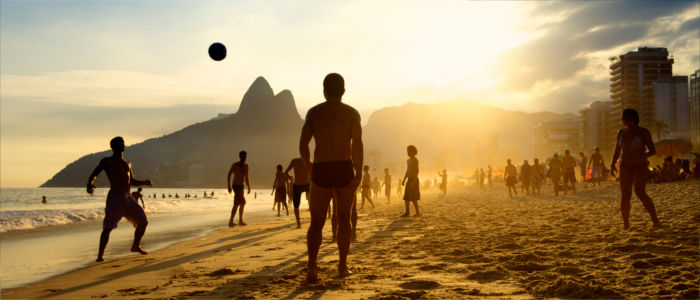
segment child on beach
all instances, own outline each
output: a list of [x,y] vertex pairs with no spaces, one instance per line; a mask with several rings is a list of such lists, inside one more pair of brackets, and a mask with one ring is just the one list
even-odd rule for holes
[[391,175],[389,174],[389,170],[390,169],[386,168],[384,170],[385,173],[383,185],[385,190],[385,195],[387,199],[387,204],[391,203],[390,202],[391,190]]
[[365,165],[363,168],[363,173],[364,173],[361,184],[361,196],[362,200],[360,209],[364,208],[365,198],[372,206],[374,209],[374,205],[370,196],[371,190],[371,177],[369,173],[369,166]]
[[517,196],[517,189],[515,186],[517,182],[517,170],[515,166],[511,164],[511,160],[507,158],[507,165],[505,169],[505,178],[507,188],[508,186],[508,190],[510,197],[514,196],[512,194],[513,191]]
[[282,165],[277,165],[276,170],[277,170],[273,184],[273,189],[271,193],[275,195],[273,209],[275,204],[277,205],[278,215],[277,213],[278,218],[280,216],[281,206],[284,205],[286,211],[286,215],[290,215],[286,201],[287,193],[287,184],[290,180],[288,175],[282,171],[283,169]]
[[405,213],[400,217],[410,217],[410,204],[412,201],[416,212],[414,217],[418,217],[421,216],[417,201],[420,200],[420,183],[418,178],[419,168],[419,163],[416,157],[417,153],[417,148],[413,145],[409,145],[407,148],[407,155],[410,157],[407,161],[407,169],[404,177],[402,181],[402,187],[405,183],[405,190],[403,198],[405,201]]

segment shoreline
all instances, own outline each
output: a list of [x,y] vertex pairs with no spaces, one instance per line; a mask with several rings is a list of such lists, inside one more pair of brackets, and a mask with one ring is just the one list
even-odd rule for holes
[[302,229],[295,229],[293,216],[267,223],[215,230],[205,236],[174,244],[145,256],[135,255],[112,259],[42,281],[16,288],[2,290],[2,298],[158,298],[181,297],[230,298],[503,298],[697,298],[700,267],[697,246],[700,212],[698,181],[649,185],[648,191],[657,207],[664,229],[650,229],[648,216],[637,198],[632,199],[631,230],[622,231],[619,213],[619,188],[612,182],[599,189],[579,189],[576,195],[553,197],[550,185],[543,188],[544,195],[509,197],[501,183],[485,191],[472,187],[461,187],[448,190],[447,197],[441,197],[433,190],[425,192],[420,202],[422,218],[398,218],[403,211],[403,202],[397,199],[387,206],[383,197],[375,200],[376,209],[359,210],[358,241],[352,244],[348,264],[354,274],[346,278],[336,278],[337,246],[330,243],[330,222],[325,222],[323,243],[319,253],[319,283],[304,284],[306,257],[305,233],[308,226],[308,212],[302,211]]

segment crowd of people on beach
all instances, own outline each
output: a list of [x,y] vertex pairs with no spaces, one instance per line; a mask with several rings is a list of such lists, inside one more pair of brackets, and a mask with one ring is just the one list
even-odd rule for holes
[[[307,234],[308,265],[306,278],[310,283],[317,280],[317,258],[325,220],[331,217],[333,238],[339,249],[338,274],[345,277],[351,273],[346,263],[351,241],[356,240],[357,206],[359,197],[362,210],[366,201],[373,209],[383,187],[387,203],[391,202],[392,178],[389,168],[384,168],[384,182],[370,175],[370,167],[364,164],[360,117],[354,108],[341,102],[345,89],[344,79],[339,74],[331,73],[323,80],[323,90],[326,101],[315,106],[308,111],[301,133],[299,148],[300,156],[292,159],[285,170],[281,164],[276,166],[276,173],[272,184],[273,206],[281,216],[282,206],[289,215],[288,201],[293,205],[297,228],[301,228],[300,207],[301,194],[305,193],[309,204],[310,223]],[[531,165],[526,159],[518,168],[508,158],[502,178],[511,197],[518,192],[539,195],[544,184],[551,182],[554,194],[576,192],[576,168],[583,183],[592,182],[593,186],[618,172],[621,191],[621,212],[625,229],[629,228],[629,209],[632,190],[639,197],[649,214],[654,226],[661,226],[653,203],[645,191],[649,173],[648,160],[656,151],[648,130],[638,126],[639,117],[636,111],[626,108],[621,117],[625,127],[618,132],[617,141],[610,166],[606,168],[600,149],[595,148],[589,159],[582,151],[577,159],[566,149],[563,154],[556,153],[541,163],[536,157]],[[130,163],[123,158],[125,143],[121,137],[116,137],[109,142],[114,156],[103,158],[88,179],[87,192],[92,194],[97,176],[103,171],[107,173],[110,184],[97,261],[103,261],[104,250],[110,234],[123,216],[136,226],[131,252],[147,254],[139,245],[149,221],[144,212],[143,196],[140,188],[134,194],[130,193],[130,186],[152,186],[151,180],[138,180],[133,177]],[[239,160],[231,165],[227,177],[227,191],[233,194],[233,205],[228,223],[229,227],[244,226],[243,215],[246,202],[245,195],[251,192],[246,151],[239,151]],[[418,177],[419,171],[418,148],[409,144],[406,148],[407,159],[404,176],[398,180],[397,193],[404,199],[405,209],[400,218],[411,217],[410,208],[414,209],[413,217],[420,217],[421,182]],[[678,169],[669,157],[659,172],[661,178],[672,180],[698,175],[698,158],[696,154],[694,174],[682,161]],[[491,186],[499,178],[489,165],[486,171],[477,168],[473,178],[480,187]],[[432,184],[440,189],[443,196],[447,194],[448,172],[443,169]],[[309,145],[312,138],[315,142],[313,162]],[[214,192],[209,195],[205,191],[203,197],[214,197]],[[427,180],[424,186],[431,186],[431,180]],[[138,205],[137,199],[142,200],[143,208]],[[233,222],[238,213],[238,223]]]

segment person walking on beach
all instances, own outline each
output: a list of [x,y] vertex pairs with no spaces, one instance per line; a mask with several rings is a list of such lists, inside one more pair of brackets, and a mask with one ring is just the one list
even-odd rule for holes
[[130,186],[152,185],[151,179],[140,180],[134,179],[131,167],[131,163],[123,158],[125,147],[125,143],[122,137],[115,137],[110,142],[110,146],[113,152],[113,156],[103,158],[90,175],[87,184],[87,193],[92,194],[95,188],[94,183],[98,176],[103,170],[107,174],[110,184],[110,189],[107,196],[103,228],[100,238],[98,254],[96,261],[99,262],[103,261],[104,251],[109,239],[109,236],[112,230],[117,227],[119,221],[124,217],[136,226],[131,251],[145,255],[148,253],[140,248],[140,242],[145,232],[148,221],[144,211],[132,197],[130,193]]
[[138,205],[138,201],[140,198],[142,205],[142,207],[145,211],[145,205],[142,193],[141,194],[142,188],[140,187],[138,187],[137,191],[132,193],[132,197],[137,203]]
[[304,165],[304,161],[300,158],[294,158],[289,164],[285,172],[286,173],[293,169],[294,172],[292,190],[292,199],[296,221],[297,223],[297,228],[301,228],[300,218],[300,214],[299,210],[301,199],[301,194],[305,192],[308,200],[309,190],[309,182],[308,173]]
[[515,187],[517,180],[517,170],[515,166],[511,164],[511,160],[507,158],[507,165],[505,168],[505,175],[504,173],[506,184],[510,197],[514,196],[513,195],[512,192],[514,192],[517,196],[517,188]]
[[479,183],[480,187],[482,190],[484,189],[485,173],[482,167],[481,169],[480,167],[479,172]]
[[387,199],[387,204],[391,203],[390,202],[391,192],[391,182],[392,178],[389,172],[389,170],[390,169],[386,168],[384,170],[385,175],[384,177],[384,181],[382,184],[384,187],[385,191],[385,195]]
[[409,145],[407,148],[407,155],[410,157],[407,161],[407,169],[404,177],[403,177],[401,185],[406,187],[403,198],[405,202],[405,213],[401,217],[410,217],[410,203],[413,203],[415,211],[414,217],[418,217],[421,216],[419,209],[418,202],[420,199],[420,183],[418,178],[419,168],[419,162],[416,157],[417,153],[417,148],[413,145]]
[[544,176],[544,171],[543,166],[539,164],[539,161],[536,157],[533,164],[531,168],[532,186],[532,190],[533,194],[535,194],[539,195],[541,191],[541,187]]
[[487,176],[488,174],[488,183],[489,187],[492,187],[492,177],[493,171],[491,165],[488,165]]
[[600,152],[600,148],[595,146],[594,153],[591,155],[588,168],[591,168],[592,172],[593,186],[594,188],[597,181],[599,187],[600,187],[602,178],[603,176],[604,160]]
[[527,194],[528,195],[530,194],[531,174],[531,166],[530,166],[528,161],[524,160],[523,164],[521,167],[521,181],[522,187]]
[[364,174],[362,178],[361,189],[361,205],[360,209],[364,209],[365,200],[367,200],[372,206],[373,209],[375,207],[371,198],[371,177],[369,173],[369,166],[365,165],[363,169]]
[[277,216],[280,217],[281,208],[282,204],[286,210],[286,215],[290,215],[286,201],[287,195],[287,184],[290,180],[289,176],[284,172],[282,171],[283,169],[282,165],[277,165],[275,179],[273,183],[272,194],[274,194],[274,200],[277,207],[278,212]]
[[397,189],[397,195],[400,197],[404,196],[403,195],[403,191],[401,182],[403,181],[399,178],[398,180]]
[[625,229],[629,229],[629,223],[630,203],[633,187],[635,193],[645,207],[651,218],[654,227],[660,227],[661,224],[657,216],[655,207],[651,198],[647,195],[645,190],[648,173],[649,157],[653,156],[656,152],[654,144],[649,130],[639,126],[639,114],[633,109],[625,109],[622,114],[622,123],[626,127],[618,131],[616,141],[617,141],[610,168],[613,177],[617,171],[616,164],[620,157],[620,168],[619,172],[621,195],[621,213]]
[[588,187],[587,186],[586,180],[587,174],[587,164],[588,160],[584,153],[580,151],[579,156],[580,156],[579,161],[579,165],[581,177],[581,180],[584,185],[584,188]]
[[438,174],[441,178],[441,182],[439,186],[440,190],[443,192],[443,196],[447,195],[446,194],[447,182],[447,176],[446,169],[443,169],[442,173],[438,172]]
[[[325,102],[312,107],[307,113],[300,137],[300,153],[307,169],[311,169],[312,179],[309,204],[310,208],[311,220],[307,235],[308,266],[306,279],[308,283],[318,281],[317,258],[331,195],[335,192],[338,225],[337,242],[339,251],[338,272],[339,276],[347,276],[351,274],[347,266],[347,259],[351,238],[351,227],[350,220],[356,192],[362,177],[363,155],[362,131],[359,113],[354,108],[341,102],[345,90],[343,77],[335,72],[326,76],[323,82]],[[309,146],[312,137],[315,141],[314,162],[311,161]]]
[[576,183],[575,169],[577,165],[576,159],[570,155],[570,151],[567,149],[563,158],[562,162],[564,174],[564,194],[567,195],[568,187],[568,182],[571,182],[571,185],[574,195],[576,191],[575,185]]
[[549,162],[549,176],[552,182],[554,189],[555,196],[557,196],[560,188],[560,184],[559,184],[562,174],[562,170],[563,168],[562,163],[559,159],[558,153],[555,153]]
[[[247,151],[239,151],[239,161],[232,164],[228,173],[227,180],[227,184],[229,195],[233,190],[234,196],[234,203],[229,222],[229,227],[236,226],[233,222],[237,210],[239,210],[239,220],[238,225],[243,226],[248,225],[243,220],[243,214],[246,201],[244,195],[244,181],[247,187],[247,193],[250,194],[250,187],[248,174],[249,168],[246,162],[247,156]],[[231,182],[231,176],[233,173],[233,182]],[[204,192],[205,198],[206,196],[206,192]]]

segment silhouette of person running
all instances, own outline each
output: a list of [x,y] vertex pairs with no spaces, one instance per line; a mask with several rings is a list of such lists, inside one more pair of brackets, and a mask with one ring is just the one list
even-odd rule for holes
[[[239,161],[232,164],[227,176],[227,186],[229,194],[233,191],[234,195],[234,203],[229,222],[229,227],[236,226],[233,222],[237,210],[239,210],[239,220],[238,225],[243,226],[248,225],[243,220],[243,214],[246,201],[244,195],[244,181],[247,186],[247,193],[250,194],[250,187],[248,174],[249,168],[245,162],[247,158],[247,151],[239,151]],[[231,182],[231,176],[233,173],[233,182]],[[205,198],[206,196],[206,192],[204,192]]]
[[145,205],[142,193],[141,194],[142,188],[140,187],[138,187],[137,191],[132,193],[132,197],[137,203],[138,205],[138,201],[140,198],[142,205],[143,209],[145,210]]
[[304,165],[302,158],[293,158],[284,172],[288,174],[289,171],[293,169],[294,173],[293,179],[292,194],[292,198],[294,210],[295,215],[297,224],[297,228],[301,228],[299,208],[301,200],[301,194],[305,192],[308,197],[309,191],[309,178],[308,173]]
[[99,262],[103,261],[104,251],[109,239],[109,236],[112,230],[117,227],[119,221],[124,217],[136,226],[131,252],[135,252],[145,255],[148,253],[140,248],[140,242],[145,232],[148,221],[144,211],[132,197],[130,193],[130,186],[152,185],[151,180],[136,180],[133,175],[130,163],[122,157],[125,150],[125,143],[122,137],[115,137],[110,142],[110,146],[113,151],[113,155],[102,159],[94,170],[90,175],[87,184],[87,193],[92,194],[95,188],[94,183],[98,176],[103,170],[107,174],[110,184],[110,189],[107,196],[105,212],[105,216],[103,222],[103,230],[101,234],[98,255],[96,261]]
[[[347,259],[351,238],[350,216],[362,174],[363,158],[362,131],[359,113],[354,108],[341,102],[345,90],[343,77],[335,72],[326,76],[323,82],[325,102],[312,107],[307,113],[300,137],[300,153],[308,171],[311,168],[312,180],[309,204],[310,208],[311,220],[307,235],[308,263],[306,282],[314,282],[318,280],[317,257],[322,238],[322,233],[331,196],[335,192],[338,227],[337,242],[339,253],[338,272],[340,276],[347,276],[351,274],[347,266]],[[312,137],[315,142],[314,157],[313,164],[310,155],[309,144]]]
[[418,178],[419,168],[419,160],[415,157],[417,154],[417,148],[413,145],[409,145],[407,148],[407,155],[410,157],[407,161],[407,169],[402,181],[402,186],[405,185],[405,190],[403,198],[405,202],[405,213],[401,217],[410,217],[410,203],[412,202],[416,212],[414,217],[418,217],[421,216],[418,204],[418,200],[420,200],[420,182]]
[[517,196],[517,190],[516,186],[517,180],[517,170],[515,166],[511,164],[511,160],[507,158],[507,166],[506,166],[504,175],[505,177],[506,185],[508,188],[509,196],[512,197],[512,192],[514,192]]
[[625,109],[622,114],[622,122],[626,127],[618,131],[616,141],[617,141],[610,168],[612,177],[617,172],[616,163],[620,157],[620,168],[621,212],[625,229],[629,229],[630,202],[633,186],[635,193],[642,203],[648,212],[652,220],[654,227],[660,227],[661,224],[657,216],[655,207],[651,198],[647,195],[645,190],[648,173],[649,157],[653,156],[656,152],[654,144],[649,130],[639,126],[639,114],[633,109]]

